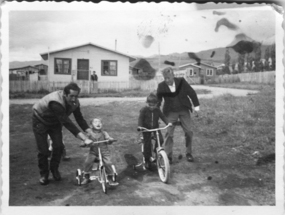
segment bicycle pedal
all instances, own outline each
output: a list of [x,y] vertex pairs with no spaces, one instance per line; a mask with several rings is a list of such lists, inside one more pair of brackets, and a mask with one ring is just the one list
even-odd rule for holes
[[90,180],[95,180],[99,178],[98,176],[90,176]]

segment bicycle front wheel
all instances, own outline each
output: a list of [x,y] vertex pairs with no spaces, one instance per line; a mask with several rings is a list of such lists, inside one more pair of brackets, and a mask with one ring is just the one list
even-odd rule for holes
[[107,193],[107,178],[104,166],[103,168],[100,169],[100,182],[102,186],[103,191],[106,195]]
[[162,182],[167,183],[170,177],[170,167],[168,158],[165,152],[165,151],[161,150],[163,151],[159,151],[157,157],[157,167],[159,176]]

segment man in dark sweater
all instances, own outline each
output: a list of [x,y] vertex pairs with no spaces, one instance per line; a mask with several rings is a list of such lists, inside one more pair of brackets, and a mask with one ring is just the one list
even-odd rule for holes
[[[82,130],[87,132],[88,134],[93,135],[93,131],[89,127],[82,115],[78,98],[80,90],[76,83],[70,83],[62,90],[53,92],[45,96],[33,105],[33,115],[32,119],[33,123],[33,130],[37,144],[38,154],[38,165],[40,172],[40,184],[45,185],[49,183],[48,177],[51,170],[53,177],[57,181],[61,181],[61,176],[58,169],[63,150],[62,133],[62,126],[64,126],[75,136],[86,144],[92,143],[92,141],[82,132],[78,129],[70,119],[69,116],[72,112]],[[49,164],[48,158],[49,152],[47,138],[48,134],[53,142],[53,154]]]
[[[192,143],[193,133],[191,127],[191,116],[189,110],[192,112],[192,105],[190,101],[190,98],[194,106],[195,111],[199,111],[199,101],[196,93],[192,87],[188,83],[184,78],[175,78],[172,67],[166,67],[162,72],[164,78],[163,82],[159,83],[157,90],[157,95],[159,103],[158,106],[160,106],[162,102],[162,99],[164,99],[163,112],[167,118],[169,122],[173,124],[179,119],[182,127],[185,133],[186,151],[186,157],[189,162],[193,162],[194,160],[192,153]],[[173,126],[168,128],[166,135],[165,146],[165,150],[168,156],[171,164],[172,162],[173,134],[176,126]]]

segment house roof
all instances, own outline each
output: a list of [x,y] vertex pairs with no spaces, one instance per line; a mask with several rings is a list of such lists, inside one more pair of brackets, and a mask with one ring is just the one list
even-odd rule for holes
[[180,68],[188,66],[192,66],[200,69],[202,68],[200,67],[199,66],[192,63],[187,63],[189,64],[185,64],[178,67]]
[[120,52],[106,48],[92,43],[88,43],[84,44],[75,46],[69,47],[62,49],[55,50],[43,53],[40,54],[43,59],[46,60],[48,59],[49,54],[57,53],[60,52],[69,50],[81,47],[90,45],[95,47],[103,49],[117,54],[122,55],[129,58],[130,61],[136,60],[136,58],[130,56]]
[[33,66],[29,66],[31,65],[23,67],[14,68],[10,68],[9,71],[18,70],[31,68],[35,69],[39,69]]
[[[201,64],[208,67],[215,68],[216,70],[217,67],[211,65],[201,62],[199,63]],[[195,64],[197,64],[196,62]]]
[[34,65],[34,67],[41,66],[41,65],[45,66],[49,66],[45,64],[36,64],[38,65]]

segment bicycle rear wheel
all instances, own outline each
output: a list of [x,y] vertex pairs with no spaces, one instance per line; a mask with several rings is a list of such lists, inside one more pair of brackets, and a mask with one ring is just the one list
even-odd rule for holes
[[165,151],[161,150],[163,151],[159,151],[157,155],[157,167],[159,176],[162,182],[167,183],[170,177],[170,167],[168,158],[165,152]]
[[105,167],[102,167],[100,170],[100,182],[102,186],[103,191],[106,195],[107,193],[107,178],[105,170]]

